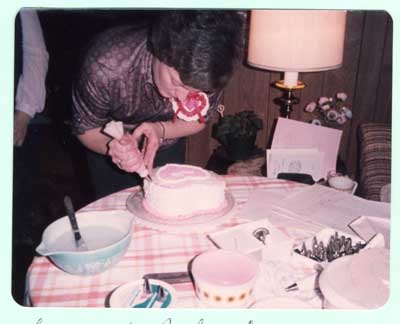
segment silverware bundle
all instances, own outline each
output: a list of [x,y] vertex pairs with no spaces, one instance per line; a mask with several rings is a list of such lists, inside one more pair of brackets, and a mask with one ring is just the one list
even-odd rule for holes
[[132,297],[128,304],[129,305],[134,308],[153,308],[157,302],[159,303],[159,307],[162,308],[166,307],[167,298],[167,294],[170,292],[165,292],[164,288],[160,285],[154,285],[150,284],[149,279],[145,278],[143,283],[142,294],[143,301],[135,305],[135,301],[138,296],[140,292],[140,289],[134,292]]
[[338,232],[335,232],[335,234],[331,236],[328,243],[326,244],[322,241],[318,241],[316,237],[313,237],[311,245],[311,249],[307,249],[305,242],[302,243],[302,248],[293,250],[301,255],[305,256],[318,262],[322,262],[326,261],[330,262],[340,257],[347,255],[351,255],[357,253],[367,245],[364,243],[358,242],[354,244],[351,238],[343,235],[339,236]]
[[[171,295],[169,291],[164,289],[161,285],[153,284],[149,281],[153,280],[164,281],[171,284],[179,284],[184,283],[191,282],[191,278],[187,270],[182,272],[151,273],[143,275],[143,287],[138,289],[132,293],[129,303],[127,304],[134,308],[154,308],[152,307],[164,308],[168,307],[171,301]],[[140,303],[135,303],[140,293],[142,299]]]

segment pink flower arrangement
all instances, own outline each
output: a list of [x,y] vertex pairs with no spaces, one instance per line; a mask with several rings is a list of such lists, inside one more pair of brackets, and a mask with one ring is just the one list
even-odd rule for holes
[[305,112],[313,114],[313,118],[311,121],[312,124],[319,125],[323,125],[335,127],[339,127],[344,125],[348,120],[352,118],[352,112],[345,104],[348,97],[346,93],[342,92],[337,92],[334,98],[322,96],[316,101],[311,102],[306,105],[304,109]]

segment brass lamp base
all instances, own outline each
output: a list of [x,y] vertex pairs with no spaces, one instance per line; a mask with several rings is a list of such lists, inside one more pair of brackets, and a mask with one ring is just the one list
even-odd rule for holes
[[281,113],[282,117],[289,118],[290,118],[290,113],[292,112],[293,108],[292,108],[294,104],[298,104],[299,103],[299,99],[293,95],[293,91],[302,89],[306,86],[303,82],[299,81],[297,81],[297,85],[293,86],[290,87],[285,85],[283,80],[279,80],[274,83],[275,86],[280,89],[283,90],[284,93],[282,97],[278,99],[279,102],[281,106]]

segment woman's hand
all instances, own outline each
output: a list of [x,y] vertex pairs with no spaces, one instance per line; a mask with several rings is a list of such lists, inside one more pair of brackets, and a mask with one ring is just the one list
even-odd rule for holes
[[143,162],[142,154],[139,150],[136,138],[130,134],[125,134],[120,140],[114,139],[108,143],[109,148],[108,153],[111,157],[113,162],[121,169],[127,172],[136,172],[142,168]]
[[142,152],[143,160],[145,166],[150,174],[152,173],[154,159],[160,144],[160,139],[166,134],[163,134],[163,127],[160,122],[152,123],[145,122],[136,128],[132,134],[132,135],[136,140],[137,143],[144,135],[147,139],[147,145],[143,148]]
[[[115,139],[109,142],[108,146],[109,148],[108,153],[111,157],[113,162],[121,169],[127,172],[137,172],[141,173],[143,169],[143,165],[147,169],[148,173],[151,173],[153,166],[155,155],[159,147],[160,139],[163,135],[162,126],[157,123],[149,123],[145,122],[138,126],[132,134],[126,134],[119,140]],[[137,144],[142,140],[143,136],[147,138],[147,145],[140,151]]]

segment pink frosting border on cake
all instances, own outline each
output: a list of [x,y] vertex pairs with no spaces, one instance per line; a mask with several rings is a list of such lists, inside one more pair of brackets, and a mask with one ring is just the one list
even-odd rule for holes
[[190,214],[184,214],[178,215],[174,217],[170,216],[166,216],[150,207],[146,200],[147,199],[143,199],[142,204],[145,210],[154,216],[158,218],[167,220],[169,219],[184,220],[204,215],[213,214],[223,211],[227,206],[228,204],[226,198],[221,205],[213,209],[203,210],[198,211]]
[[[157,174],[158,178],[157,185],[168,188],[179,188],[191,183],[194,181],[200,181],[208,179],[210,175],[208,171],[198,168],[190,167],[183,165],[167,165],[159,170]],[[159,183],[165,181],[168,183]]]
[[162,178],[166,180],[180,180],[182,176],[183,177],[207,178],[209,174],[208,172],[199,168],[184,166],[186,165],[168,165],[158,171],[158,175]]

